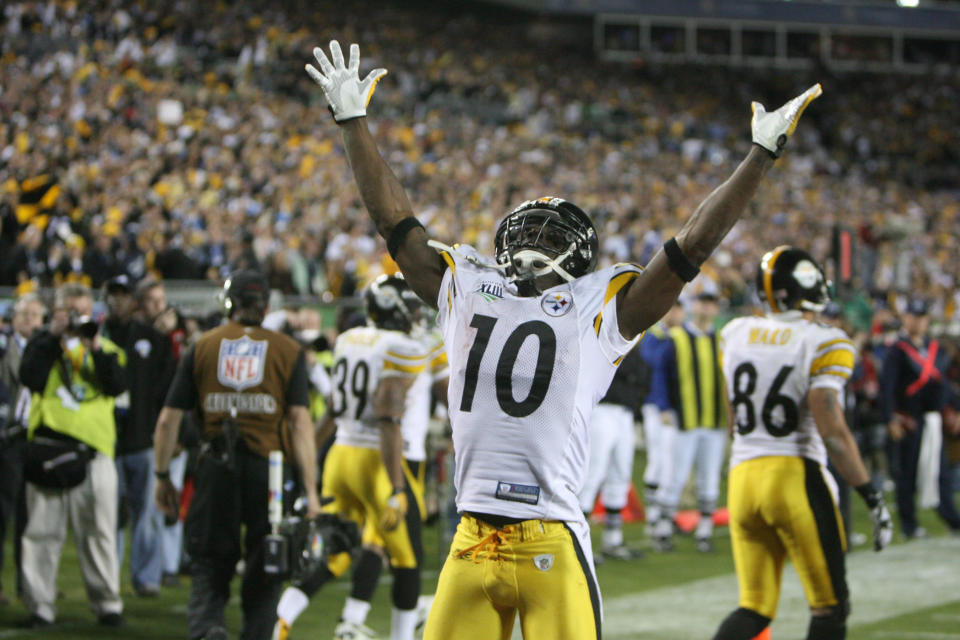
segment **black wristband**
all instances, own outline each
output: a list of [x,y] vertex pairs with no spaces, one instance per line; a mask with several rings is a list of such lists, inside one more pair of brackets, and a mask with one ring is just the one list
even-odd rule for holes
[[872,483],[869,481],[859,486],[855,487],[856,491],[859,493],[866,503],[868,507],[872,509],[878,505],[882,498],[881,494]]
[[169,470],[165,471],[154,471],[155,477],[160,480],[166,480],[170,479],[170,474]]
[[389,253],[392,258],[396,259],[396,253],[399,249],[405,239],[406,235],[415,228],[423,228],[423,226],[414,216],[409,216],[400,221],[393,229],[387,242],[387,248]]
[[669,265],[676,275],[686,282],[692,281],[699,273],[699,268],[692,263],[684,253],[674,237],[668,240],[664,245],[664,250],[668,260]]

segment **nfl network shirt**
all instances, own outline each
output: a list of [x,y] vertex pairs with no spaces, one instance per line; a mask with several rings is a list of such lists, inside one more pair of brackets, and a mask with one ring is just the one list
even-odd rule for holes
[[520,297],[502,272],[488,266],[493,260],[479,256],[472,247],[460,245],[441,254],[448,265],[438,294],[439,320],[449,361],[449,409],[456,459],[457,510],[500,515],[513,518],[571,521],[583,520],[577,495],[583,480],[588,452],[587,426],[593,408],[605,393],[623,356],[638,342],[621,337],[616,316],[616,294],[641,271],[639,267],[623,264],[601,270],[552,288],[536,297]]
[[248,448],[262,457],[268,457],[271,450],[290,451],[290,437],[286,417],[289,406],[309,406],[309,381],[302,347],[290,337],[259,327],[244,326],[231,321],[205,333],[181,360],[164,406],[186,411],[195,410],[201,426],[203,437],[208,440],[220,434],[224,421],[233,414],[236,425]]

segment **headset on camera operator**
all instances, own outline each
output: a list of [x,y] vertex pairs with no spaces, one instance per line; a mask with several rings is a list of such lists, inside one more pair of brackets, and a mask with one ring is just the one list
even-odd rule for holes
[[114,413],[115,397],[125,391],[125,354],[115,343],[99,335],[99,325],[92,317],[93,301],[89,288],[78,284],[66,284],[57,291],[53,315],[48,328],[35,332],[25,348],[19,370],[21,382],[33,392],[29,421],[25,468],[28,521],[22,543],[23,597],[31,616],[29,626],[46,627],[55,619],[56,573],[68,518],[74,530],[83,577],[92,609],[104,626],[122,626],[116,534],[117,526],[117,475],[113,460],[116,438]]

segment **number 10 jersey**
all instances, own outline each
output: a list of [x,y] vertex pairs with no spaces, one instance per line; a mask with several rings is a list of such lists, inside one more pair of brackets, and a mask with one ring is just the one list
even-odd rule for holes
[[588,450],[587,428],[593,408],[606,391],[622,358],[640,339],[627,340],[620,334],[616,314],[616,294],[641,271],[637,266],[624,264],[604,269],[557,286],[537,296],[519,297],[513,284],[470,246],[461,246],[441,253],[448,265],[438,296],[439,324],[444,336],[450,371],[448,397],[456,460],[457,510],[527,519],[572,521],[584,519],[577,498],[584,476]]
[[731,468],[748,459],[766,456],[794,456],[807,458],[825,466],[827,461],[826,449],[806,402],[809,389],[824,387],[835,389],[842,405],[845,385],[854,370],[855,351],[853,344],[842,330],[805,320],[799,312],[792,311],[763,317],[743,317],[732,320],[721,331],[723,370],[735,426],[734,439],[731,452]]

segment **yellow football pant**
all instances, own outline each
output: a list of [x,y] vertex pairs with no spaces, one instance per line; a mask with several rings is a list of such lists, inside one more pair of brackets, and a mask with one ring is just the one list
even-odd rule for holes
[[777,608],[784,560],[789,555],[797,571],[811,608],[830,607],[847,602],[844,554],[846,545],[840,514],[823,474],[827,473],[817,462],[794,456],[770,456],[748,460],[732,468],[729,479],[728,502],[733,553],[739,584],[739,605],[773,619]]
[[600,603],[598,587],[578,540],[567,524],[555,521],[530,520],[498,529],[465,514],[461,520],[439,579],[436,595],[425,627],[424,640],[509,640],[517,612],[525,638],[560,640],[595,640],[600,638]]
[[[337,444],[331,448],[325,461],[322,483],[322,494],[335,499],[323,509],[328,512],[343,514],[363,527],[369,527],[369,538],[381,541],[390,558],[391,565],[395,568],[416,568],[418,564],[411,535],[405,520],[393,531],[385,532],[380,529],[380,514],[392,492],[392,484],[382,463],[379,450]],[[341,566],[332,557],[330,570],[338,576],[349,564]]]

